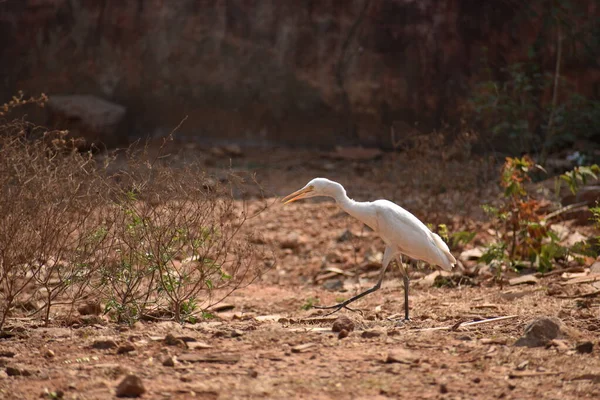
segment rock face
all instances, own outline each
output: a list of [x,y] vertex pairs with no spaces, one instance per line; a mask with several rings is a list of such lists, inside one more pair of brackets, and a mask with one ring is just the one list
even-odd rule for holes
[[[169,131],[188,115],[181,134],[213,138],[303,144],[332,145],[350,142],[366,145],[390,145],[390,127],[394,126],[396,140],[418,133],[414,122],[422,133],[456,118],[473,82],[482,76],[487,65],[500,67],[525,60],[541,29],[541,11],[536,18],[528,10],[540,6],[540,2],[518,4],[501,0],[482,1],[464,0],[231,1],[213,0],[145,1],[23,0],[0,2],[0,99],[7,99],[19,89],[31,94],[87,93],[125,105],[133,133],[146,134],[158,130]],[[599,79],[595,61],[570,60],[561,78],[575,80],[577,88],[592,94]],[[594,0],[582,0],[586,22],[598,17],[600,9]],[[550,44],[538,56],[545,69],[553,70],[555,52]],[[486,66],[481,62],[485,47]]]

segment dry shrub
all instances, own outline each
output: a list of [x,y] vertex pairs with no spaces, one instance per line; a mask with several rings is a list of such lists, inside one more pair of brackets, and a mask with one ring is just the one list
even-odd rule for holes
[[265,267],[264,251],[250,235],[239,233],[248,216],[242,203],[232,196],[253,183],[240,179],[224,179],[222,183],[206,176],[198,166],[170,167],[164,156],[149,157],[147,148],[125,153],[126,163],[115,170],[111,165],[112,157],[102,164],[89,153],[81,154],[57,131],[50,132],[21,120],[0,122],[0,329],[4,328],[8,317],[20,308],[49,321],[52,307],[69,304],[69,311],[81,301],[101,302],[116,320],[130,322],[147,317],[194,321],[210,307],[261,275]]
[[142,317],[188,319],[200,310],[206,310],[238,288],[251,282],[262,273],[263,264],[255,262],[265,257],[251,235],[241,235],[240,230],[248,216],[232,194],[233,190],[243,191],[244,181],[229,179],[223,184],[209,177],[194,164],[174,169],[155,159],[150,161],[146,152],[127,155],[128,166],[108,179],[119,185],[106,185],[111,189],[106,193],[108,206],[105,210],[103,233],[110,244],[110,256],[96,267],[101,273],[101,285],[98,289],[108,306],[120,320],[129,320]]
[[74,253],[81,250],[81,241],[84,233],[94,225],[91,215],[94,209],[99,206],[94,183],[98,177],[92,160],[89,155],[74,152],[60,153],[51,150],[43,139],[31,141],[25,136],[36,128],[23,121],[13,121],[0,138],[0,269],[0,297],[2,312],[0,328],[4,323],[10,309],[16,304],[30,304],[38,300],[44,301],[45,319],[47,323],[52,303],[70,288],[72,290],[89,276],[89,271],[72,262]]

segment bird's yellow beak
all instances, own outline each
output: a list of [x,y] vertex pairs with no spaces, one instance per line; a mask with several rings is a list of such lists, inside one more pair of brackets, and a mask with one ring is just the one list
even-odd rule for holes
[[306,195],[314,190],[314,186],[309,186],[292,193],[281,200],[284,204],[287,204],[301,199],[305,197],[306,197]]

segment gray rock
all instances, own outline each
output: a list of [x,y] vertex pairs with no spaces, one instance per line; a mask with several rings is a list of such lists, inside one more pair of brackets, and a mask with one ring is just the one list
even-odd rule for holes
[[51,95],[47,104],[49,114],[47,122],[49,126],[69,130],[71,138],[84,138],[85,142],[84,148],[93,144],[97,145],[101,143],[109,147],[123,143],[124,136],[120,129],[126,113],[126,108],[122,106],[91,95]]
[[562,333],[560,327],[560,322],[546,317],[542,317],[531,322],[525,329],[523,336],[515,342],[514,346],[525,347],[540,347],[544,346],[549,342],[554,339],[561,337]]
[[343,281],[339,279],[332,279],[325,281],[322,285],[324,289],[331,291],[337,291],[343,289],[344,287]]

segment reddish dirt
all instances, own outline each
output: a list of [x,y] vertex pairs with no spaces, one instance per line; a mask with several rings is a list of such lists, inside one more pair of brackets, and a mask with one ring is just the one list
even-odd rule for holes
[[[345,311],[323,318],[323,312],[307,307],[311,304],[331,304],[372,286],[377,278],[377,253],[383,250],[381,241],[356,221],[340,212],[332,202],[315,200],[295,203],[284,207],[271,196],[269,209],[249,220],[246,229],[259,229],[276,256],[276,265],[258,282],[234,293],[226,301],[234,309],[214,313],[215,318],[184,326],[173,322],[137,323],[132,327],[116,325],[101,317],[95,324],[69,329],[56,320],[47,328],[30,319],[11,319],[14,336],[0,340],[1,365],[27,371],[31,376],[9,376],[0,371],[0,398],[12,399],[57,398],[44,393],[61,391],[66,399],[113,399],[117,385],[130,372],[141,378],[146,389],[143,399],[162,399],[298,398],[302,399],[399,398],[424,399],[566,399],[599,398],[600,390],[599,312],[597,298],[580,296],[597,290],[592,283],[564,285],[566,280],[559,274],[541,278],[536,285],[505,287],[475,277],[473,286],[462,283],[451,287],[435,287],[423,277],[432,272],[426,268],[411,271],[410,323],[399,323],[404,304],[401,278],[397,270],[389,271],[382,289],[355,303],[362,313]],[[477,215],[478,204],[492,198],[496,190],[493,182],[451,184],[462,164],[464,180],[475,179],[469,171],[473,164],[467,161],[445,164],[445,173],[436,182],[448,182],[444,190],[421,183],[411,191],[415,172],[408,167],[390,171],[388,154],[382,160],[358,162],[336,161],[308,152],[277,151],[269,154],[249,153],[233,162],[234,168],[254,170],[267,191],[281,196],[299,188],[314,176],[327,176],[346,185],[350,195],[360,200],[376,197],[392,198],[428,222],[447,223],[450,227],[481,226],[468,217]],[[562,320],[563,337],[541,348],[513,347],[529,322],[544,315]],[[342,340],[330,329],[337,315],[346,315],[355,322],[355,330]],[[120,345],[131,344],[135,350],[119,355],[117,348],[93,349],[92,342],[108,338]],[[456,326],[460,323],[502,316],[515,316],[509,319],[469,326]],[[574,347],[582,341],[591,341],[595,346],[590,354],[579,354]],[[168,346],[163,340],[168,333],[184,340]],[[176,356],[174,366],[163,366],[164,358]],[[354,235],[349,240],[339,241],[346,229]],[[250,209],[258,209],[260,201],[251,198]],[[398,362],[386,362],[390,355]]]

